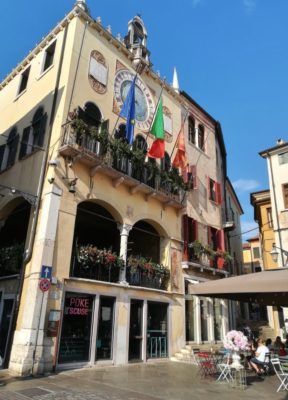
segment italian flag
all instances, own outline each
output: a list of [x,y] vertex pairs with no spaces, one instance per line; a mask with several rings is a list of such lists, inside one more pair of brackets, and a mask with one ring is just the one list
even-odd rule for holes
[[165,154],[164,128],[163,110],[162,101],[162,96],[158,102],[158,106],[156,111],[155,116],[150,132],[155,138],[149,151],[148,152],[148,157],[153,158],[163,158]]

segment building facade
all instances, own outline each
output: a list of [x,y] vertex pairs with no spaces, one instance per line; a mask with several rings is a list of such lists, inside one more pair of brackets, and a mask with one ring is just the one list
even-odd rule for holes
[[[84,1],[77,1],[73,9],[26,58],[0,84],[0,112],[6,116],[0,120],[1,141],[0,146],[1,195],[0,199],[1,277],[0,281],[1,321],[1,354],[7,366],[16,373],[23,374],[95,364],[121,364],[171,356],[188,342],[211,342],[222,339],[228,325],[227,305],[223,300],[189,299],[189,285],[198,280],[222,278],[229,274],[222,213],[225,201],[226,153],[220,124],[175,85],[169,86],[151,69],[145,25],[139,16],[128,23],[128,33],[124,40],[116,37],[90,16]],[[148,158],[147,151],[155,140],[150,130],[161,96],[163,105],[165,155],[161,160]],[[126,124],[119,114],[135,77],[135,103],[134,140],[131,147],[125,140]],[[184,132],[187,164],[179,170],[171,167],[171,157],[176,149],[180,130]]]

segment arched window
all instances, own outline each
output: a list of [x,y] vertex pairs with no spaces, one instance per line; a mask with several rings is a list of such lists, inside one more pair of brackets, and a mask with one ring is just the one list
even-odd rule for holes
[[33,144],[33,149],[36,148],[43,147],[44,141],[45,131],[46,129],[47,115],[44,111],[43,107],[39,107],[35,113],[32,120],[32,124]]
[[11,166],[15,163],[15,161],[18,145],[19,140],[19,136],[17,133],[17,129],[15,126],[10,132],[8,137],[6,147],[7,145],[7,160],[5,168],[6,167],[7,168]]
[[133,23],[134,29],[134,33],[133,42],[134,44],[138,43],[141,44],[144,38],[144,34],[142,25],[137,21],[134,21]]
[[166,151],[164,157],[164,158],[161,159],[161,169],[165,171],[169,171],[171,167],[171,161],[170,157]]
[[121,139],[127,141],[126,136],[126,124],[122,124],[124,123],[120,124],[116,130],[115,129],[115,133],[114,135],[115,139]]
[[198,128],[198,146],[203,152],[205,149],[205,136],[204,127],[203,125],[199,125]]
[[145,154],[147,151],[147,143],[144,137],[140,135],[137,135],[133,143],[133,147],[134,151],[136,149],[144,150],[143,151]]
[[92,126],[99,127],[99,126],[101,123],[102,117],[100,109],[93,103],[91,102],[87,102],[84,107],[84,115],[82,119],[90,126]]
[[188,139],[191,143],[195,144],[195,121],[193,117],[189,116],[188,121]]

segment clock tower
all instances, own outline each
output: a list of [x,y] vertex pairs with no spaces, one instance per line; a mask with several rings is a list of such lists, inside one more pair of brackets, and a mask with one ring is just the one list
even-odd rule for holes
[[128,22],[128,34],[125,36],[124,41],[127,48],[133,53],[134,57],[133,64],[140,74],[144,70],[145,66],[150,67],[150,62],[149,57],[150,53],[147,47],[147,32],[141,17],[138,15]]

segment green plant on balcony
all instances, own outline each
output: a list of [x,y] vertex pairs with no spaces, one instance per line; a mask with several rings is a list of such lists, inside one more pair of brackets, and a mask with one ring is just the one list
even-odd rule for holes
[[78,262],[83,268],[87,269],[92,268],[97,265],[102,265],[105,267],[118,266],[116,267],[123,268],[123,261],[116,253],[111,250],[104,249],[100,249],[95,246],[91,244],[86,245],[82,245],[77,248],[77,258]]
[[144,257],[132,255],[128,257],[127,262],[127,267],[129,267],[132,273],[134,273],[139,269],[143,271],[145,273],[149,275],[155,276],[159,275],[165,279],[169,279],[170,275],[170,273],[169,269],[162,265],[151,261],[151,260],[147,259]]
[[161,186],[169,192],[177,194],[181,190],[187,191],[189,188],[187,184],[183,180],[177,169],[172,168],[168,171],[162,171],[157,163],[149,160],[145,163],[146,153],[145,149],[133,148],[125,140],[112,137],[107,130],[100,127],[91,127],[78,117],[72,119],[71,125],[77,137],[81,138],[84,135],[89,135],[94,139],[100,142],[103,152],[102,154],[107,152],[106,157],[110,157],[118,159],[125,158],[132,161],[133,167],[137,170],[143,170],[144,165],[148,172],[147,177],[147,181],[151,180],[160,176],[161,180]]
[[[216,261],[218,266],[221,266],[221,268],[228,263],[233,260],[233,257],[227,252],[219,250],[216,251],[212,249],[208,246],[204,246],[199,240],[195,240],[195,241],[189,244],[188,246],[193,249],[194,255],[199,259],[202,255],[207,256],[210,261],[211,261],[213,265],[215,260]],[[219,261],[219,260],[223,260],[224,262]]]
[[24,244],[18,243],[10,246],[1,247],[0,250],[0,276],[6,276],[11,275],[18,274],[20,270],[23,258]]

